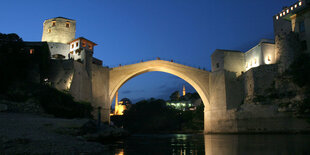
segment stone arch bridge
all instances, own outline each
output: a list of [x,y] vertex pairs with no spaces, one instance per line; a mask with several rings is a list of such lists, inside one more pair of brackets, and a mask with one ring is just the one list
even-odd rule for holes
[[184,80],[194,87],[202,99],[203,103],[209,105],[209,77],[210,72],[203,70],[187,66],[172,62],[163,60],[153,60],[139,63],[111,68],[109,72],[109,98],[111,104],[115,95],[119,88],[129,80],[141,74],[148,72],[158,71],[168,73],[176,76]]
[[239,129],[234,121],[235,114],[233,108],[240,104],[242,97],[240,97],[243,87],[239,88],[240,84],[235,83],[236,74],[234,73],[223,70],[215,72],[210,72],[169,61],[161,60],[154,60],[142,62],[134,64],[121,66],[112,68],[105,67],[94,63],[82,63],[71,60],[61,60],[57,61],[54,61],[52,74],[49,79],[57,89],[64,90],[68,90],[76,100],[83,100],[91,102],[95,109],[93,113],[96,119],[98,114],[101,113],[101,120],[109,122],[110,118],[111,103],[116,93],[122,85],[132,78],[144,73],[156,71],[163,72],[174,75],[188,82],[199,94],[205,106],[204,113],[204,124],[205,132],[235,132]]

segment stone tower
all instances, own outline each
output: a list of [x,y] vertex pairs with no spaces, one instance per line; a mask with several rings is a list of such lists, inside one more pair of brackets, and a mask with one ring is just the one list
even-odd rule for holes
[[42,42],[44,41],[49,42],[62,43],[66,44],[71,41],[75,39],[76,23],[76,21],[71,19],[69,19],[62,17],[58,17],[50,19],[44,21],[43,25]]

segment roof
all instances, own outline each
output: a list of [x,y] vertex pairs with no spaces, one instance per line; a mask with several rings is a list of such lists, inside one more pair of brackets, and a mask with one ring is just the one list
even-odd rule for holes
[[83,37],[79,37],[79,38],[73,40],[68,43],[69,44],[75,41],[80,40],[84,40],[92,44],[94,45],[92,46],[96,46],[97,44]]
[[[50,18],[52,19],[56,18],[60,18],[68,20],[72,20],[74,19],[71,19],[59,16],[59,17]],[[75,21],[76,20],[74,20],[74,21]]]
[[75,21],[76,20],[67,18],[63,17],[59,17],[61,16],[57,17],[51,18],[45,20],[45,21],[52,20],[58,18],[64,19],[67,20]]
[[235,50],[230,50],[220,49],[216,49],[211,55],[212,57],[215,53],[222,52],[232,52],[239,53],[243,53],[243,52]]

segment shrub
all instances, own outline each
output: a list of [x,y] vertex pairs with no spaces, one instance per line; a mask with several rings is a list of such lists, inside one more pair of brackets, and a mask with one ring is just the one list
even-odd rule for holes
[[88,117],[88,118],[92,117],[91,113],[93,109],[90,103],[88,102],[75,102],[70,94],[62,92],[48,86],[44,86],[40,89],[34,94],[38,99],[44,110],[49,114],[51,114],[57,117],[68,118],[77,118]]

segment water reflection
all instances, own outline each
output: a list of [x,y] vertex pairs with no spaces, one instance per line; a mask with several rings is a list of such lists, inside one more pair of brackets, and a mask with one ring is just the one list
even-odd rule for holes
[[205,143],[205,155],[224,155],[228,154],[232,155],[243,154],[279,154],[283,155],[290,154],[310,154],[310,135],[283,135],[285,134],[277,135],[263,135],[257,134],[259,135],[204,135]]
[[187,155],[187,154],[194,155],[199,155],[203,154],[210,155],[218,155],[261,154],[279,154],[283,155],[290,154],[310,154],[310,135],[265,135],[261,134],[255,135],[214,135],[192,134],[145,134],[143,135],[135,135],[116,144],[111,144],[110,147],[111,152],[116,155],[147,154],[164,154]]
[[124,155],[124,149],[118,149],[120,150],[115,150],[115,155]]

